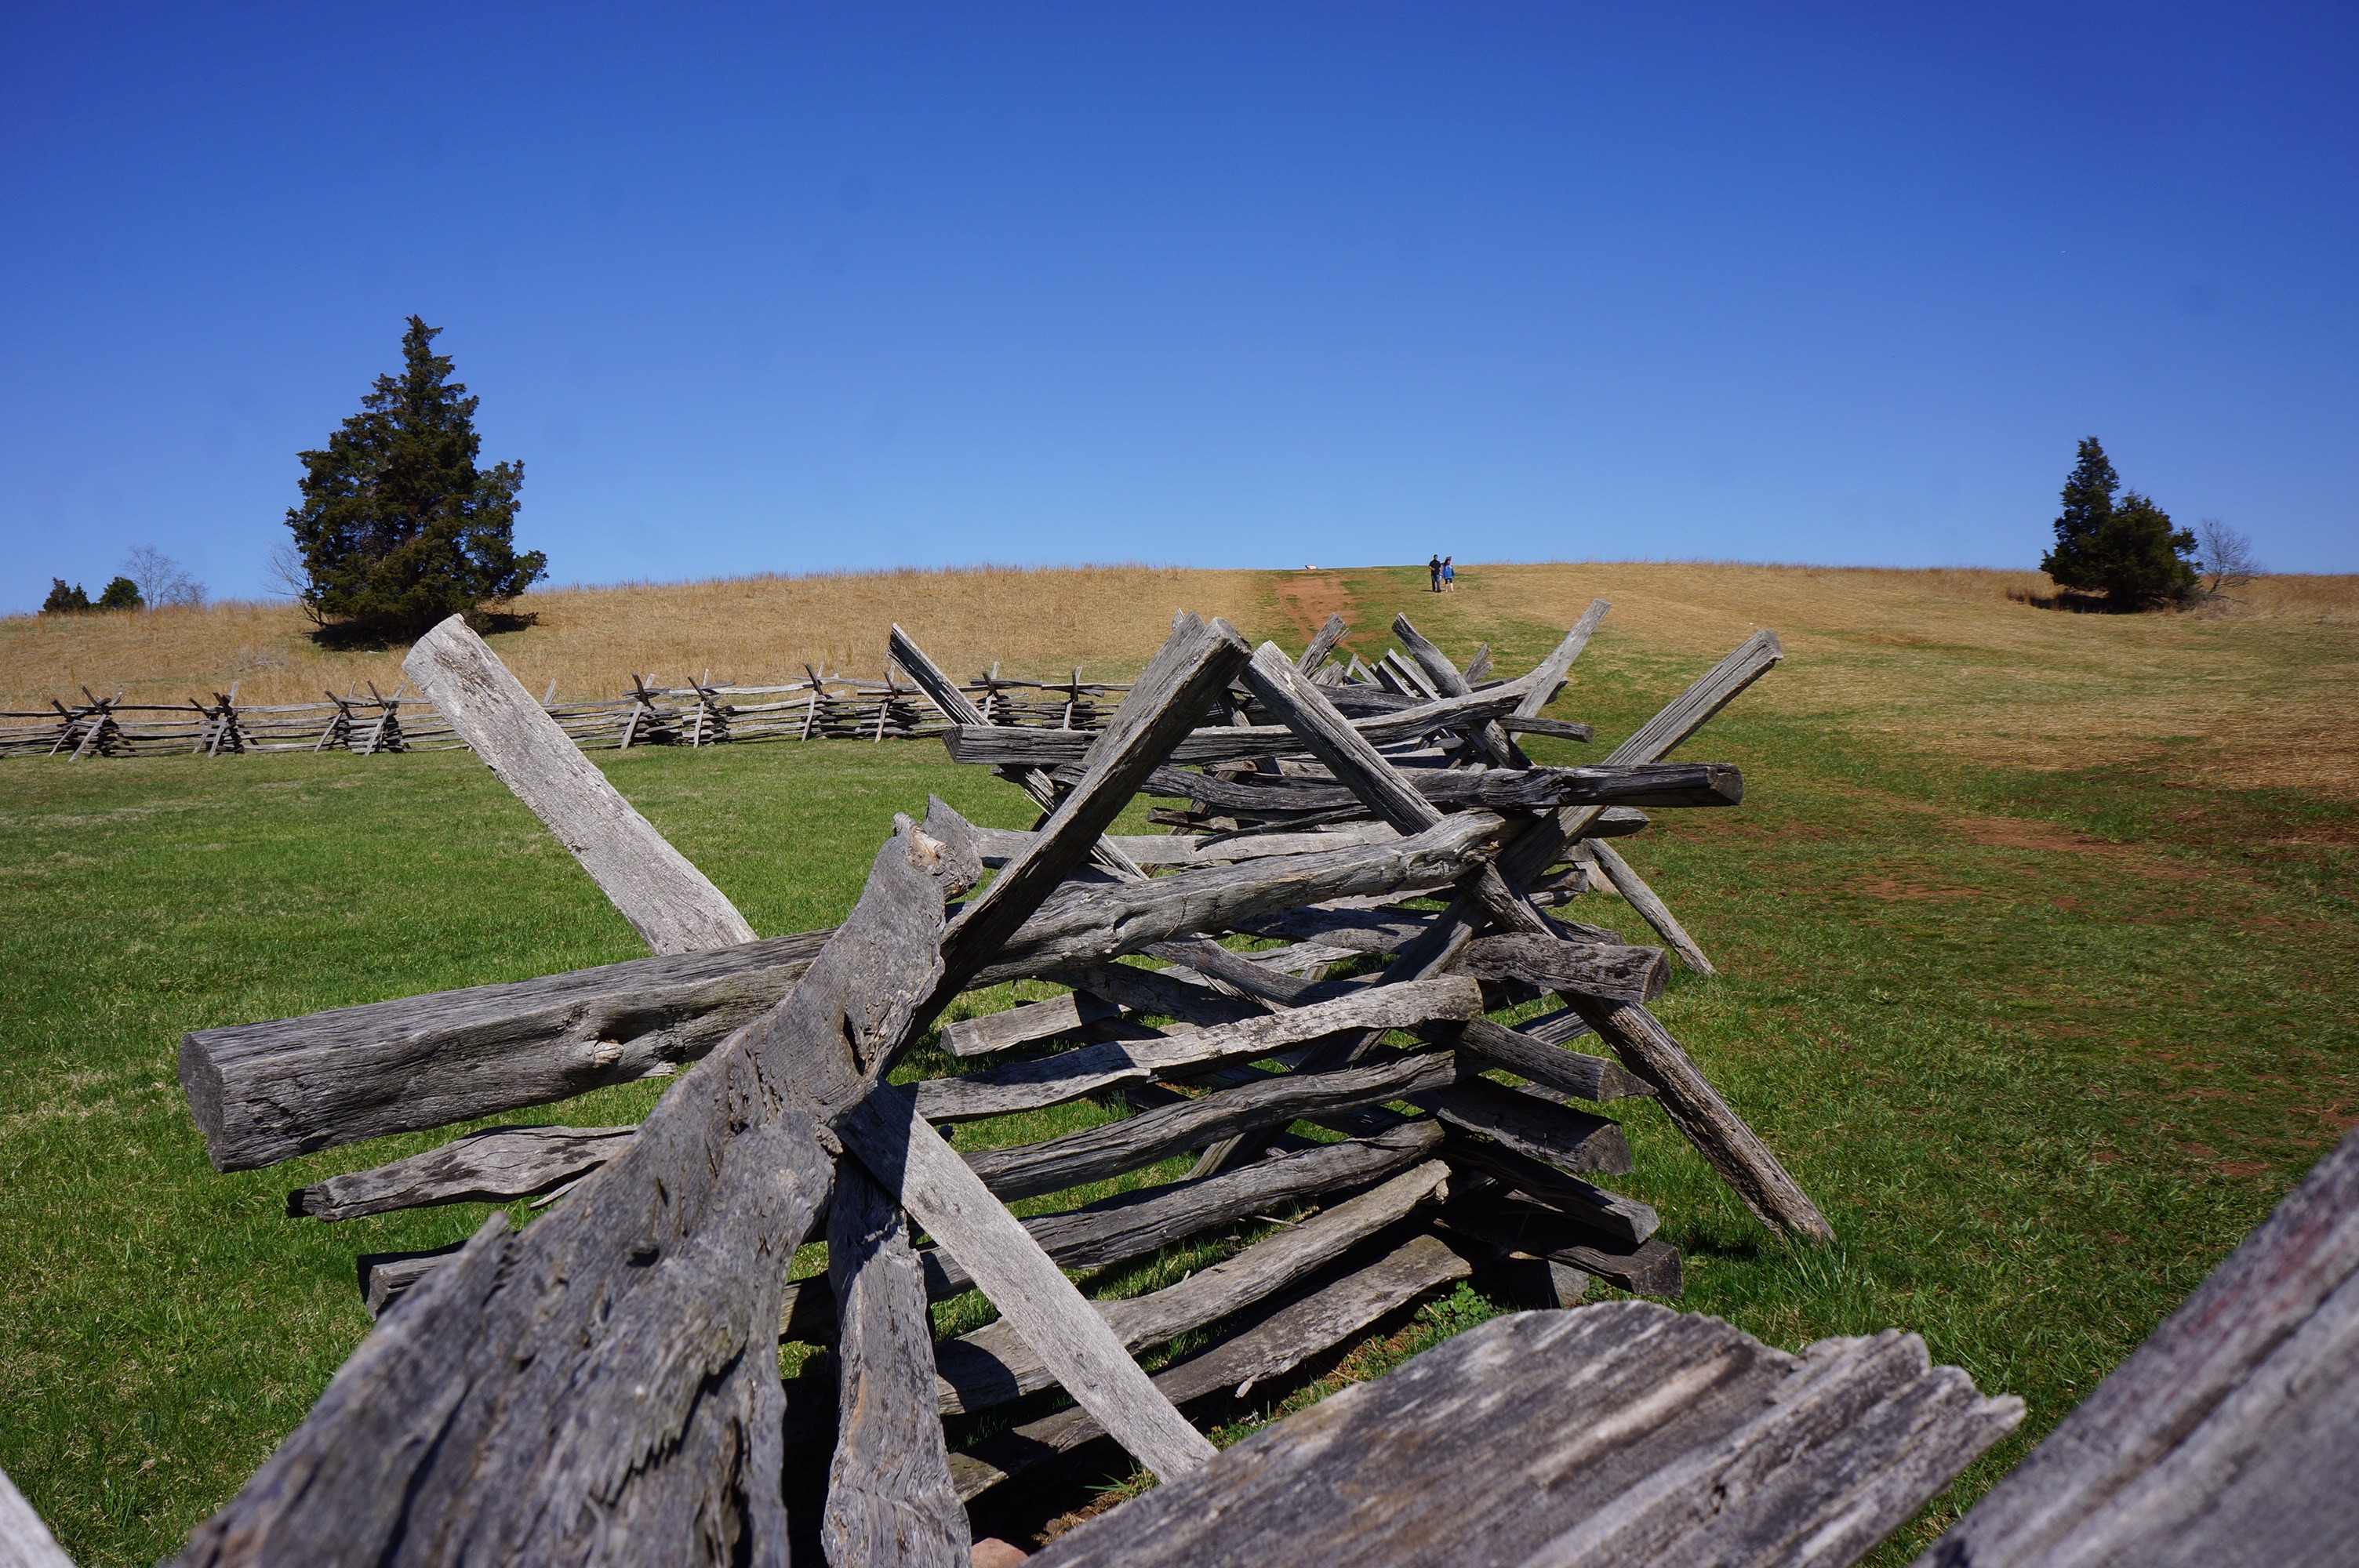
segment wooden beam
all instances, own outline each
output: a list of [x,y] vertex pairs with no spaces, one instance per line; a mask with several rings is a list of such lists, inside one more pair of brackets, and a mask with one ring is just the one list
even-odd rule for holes
[[[943,736],[953,761],[968,763],[1049,767],[1082,759],[1092,737],[1086,733],[1002,726],[959,726]],[[1464,697],[1426,701],[1396,711],[1351,721],[1375,745],[1417,741],[1444,730],[1464,729],[1509,711],[1523,695],[1524,683],[1519,681]],[[1301,752],[1301,741],[1284,726],[1201,728],[1184,738],[1173,751],[1169,759],[1182,764],[1237,761]]]
[[1609,601],[1594,599],[1554,650],[1526,677],[1527,683],[1512,712],[1518,719],[1535,719],[1555,696],[1571,662],[1578,657],[1610,609]]
[[1625,1098],[1654,1096],[1655,1087],[1610,1060],[1569,1050],[1527,1033],[1528,1025],[1512,1029],[1484,1018],[1475,1018],[1453,1029],[1444,1025],[1428,1036],[1560,1093],[1600,1103]]
[[1593,861],[1617,893],[1637,912],[1692,971],[1708,976],[1717,973],[1709,959],[1659,897],[1617,851],[1603,841],[1584,840],[1577,848]]
[[540,1194],[607,1163],[636,1136],[636,1128],[528,1127],[491,1129],[469,1134],[449,1144],[370,1170],[336,1176],[288,1195],[288,1214],[333,1221],[425,1206],[466,1202],[500,1203]]
[[1608,1568],[1678,1563],[1852,1563],[1902,1525],[2021,1419],[2020,1400],[1983,1398],[1962,1370],[1932,1367],[1918,1336],[1897,1333],[1817,1342],[1798,1357],[1766,1346],[1722,1322],[1637,1302],[1612,1302],[1571,1311],[1500,1316],[1248,1437],[1185,1484],[1151,1490],[1062,1534],[1031,1559],[1037,1568],[1195,1568],[1198,1564],[1327,1562],[1370,1565],[1581,1563]]
[[461,617],[453,616],[420,637],[403,662],[404,670],[492,770],[572,853],[622,914],[658,954],[682,953],[752,941],[756,934],[707,878],[655,830],[572,742]]
[[1660,949],[1569,942],[1553,935],[1515,932],[1478,938],[1462,948],[1454,963],[1465,972],[1488,979],[1514,979],[1557,993],[1578,993],[1630,1003],[1644,1003],[1660,996],[1666,982],[1666,968]]
[[1470,810],[1453,815],[1422,833],[1384,844],[1183,872],[1142,882],[1077,883],[1061,888],[994,951],[967,982],[975,985],[1046,974],[1111,958],[1194,932],[1229,929],[1309,903],[1344,897],[1388,894],[1444,886],[1484,861],[1504,824],[1496,815]]
[[1348,624],[1339,613],[1330,613],[1298,661],[1298,668],[1307,676],[1316,673],[1332,651],[1348,633]]
[[972,1539],[964,1509],[952,1483],[935,1393],[931,1325],[923,1280],[898,1203],[853,1161],[840,1165],[828,1227],[829,1282],[837,1308],[838,1331],[834,1353],[839,1410],[821,1532],[829,1568],[972,1568]]

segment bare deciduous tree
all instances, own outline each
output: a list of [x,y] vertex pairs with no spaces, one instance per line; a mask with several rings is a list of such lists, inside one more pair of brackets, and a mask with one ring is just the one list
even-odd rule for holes
[[2234,588],[2245,585],[2265,569],[2255,555],[2250,536],[2217,519],[2206,517],[2198,524],[2198,565],[2203,579],[2204,597],[2216,600]]
[[205,600],[205,588],[188,575],[183,567],[153,546],[140,546],[129,551],[120,570],[137,585],[144,606],[150,609],[170,606],[201,607]]

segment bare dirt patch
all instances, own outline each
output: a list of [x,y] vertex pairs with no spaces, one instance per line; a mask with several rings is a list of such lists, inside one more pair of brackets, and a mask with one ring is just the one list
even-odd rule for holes
[[1853,881],[1847,885],[1849,891],[1886,902],[1952,902],[1972,900],[1988,896],[1974,890],[1959,888],[1933,887],[1886,877]]
[[1277,593],[1278,603],[1302,641],[1307,642],[1332,614],[1341,614],[1351,620],[1354,598],[1340,572],[1306,570],[1301,572],[1278,574]]

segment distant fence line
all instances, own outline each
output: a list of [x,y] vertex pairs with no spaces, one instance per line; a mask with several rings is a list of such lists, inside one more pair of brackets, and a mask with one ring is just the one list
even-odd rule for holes
[[[365,755],[464,748],[465,743],[424,696],[406,693],[407,682],[389,695],[352,690],[314,704],[240,705],[235,689],[178,705],[133,703],[84,691],[80,704],[51,699],[49,710],[0,711],[0,756],[110,757],[179,754],[224,755],[340,750]],[[696,685],[653,688],[634,673],[629,692],[614,699],[559,703],[553,681],[541,704],[569,737],[584,749],[662,745],[702,746],[757,741],[914,738],[940,733],[950,723],[915,687],[898,684],[889,668],[882,680],[859,679],[807,667],[808,679],[777,686]],[[962,687],[992,724],[1087,730],[1102,726],[1128,683],[1084,682],[1079,666],[1064,683],[1001,677],[996,666]]]

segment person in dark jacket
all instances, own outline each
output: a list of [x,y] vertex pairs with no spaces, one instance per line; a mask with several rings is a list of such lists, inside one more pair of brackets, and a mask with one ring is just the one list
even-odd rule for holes
[[1438,593],[1441,591],[1442,561],[1437,553],[1430,561],[1429,565],[1430,586],[1430,591]]

